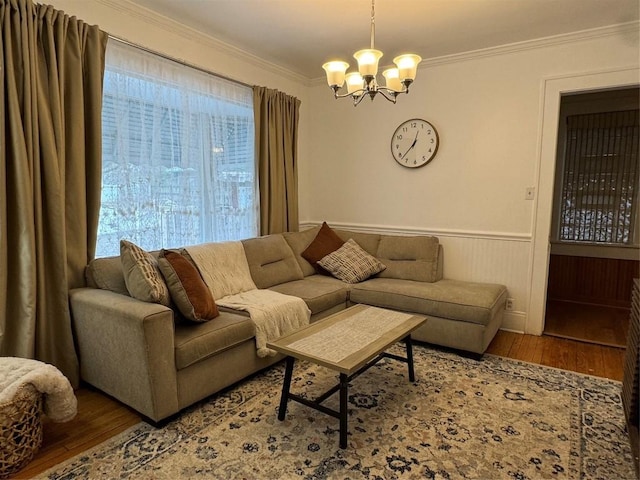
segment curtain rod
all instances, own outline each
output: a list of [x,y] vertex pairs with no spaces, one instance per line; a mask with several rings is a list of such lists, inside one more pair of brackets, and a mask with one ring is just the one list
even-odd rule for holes
[[109,38],[130,46],[137,48],[151,54],[156,55],[167,60],[186,66],[207,74],[251,88],[254,86],[218,73],[213,72],[204,68],[159,52],[110,34],[107,34]]

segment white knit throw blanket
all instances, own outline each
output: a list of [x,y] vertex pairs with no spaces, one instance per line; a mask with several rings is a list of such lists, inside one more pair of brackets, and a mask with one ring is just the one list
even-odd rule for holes
[[66,422],[75,417],[77,410],[77,400],[68,379],[54,366],[35,360],[13,357],[0,357],[0,405],[12,401],[17,391],[27,384],[32,384],[37,390],[43,394],[43,411],[53,422]]
[[186,247],[185,249],[196,265],[216,301],[221,298],[257,288],[251,277],[250,271],[242,243],[238,241],[210,243]]
[[256,345],[258,357],[275,356],[276,352],[266,347],[266,343],[309,323],[310,311],[302,299],[268,290],[258,290],[252,279],[242,242],[219,242],[186,247],[187,252],[197,267],[218,305],[235,310],[247,311],[256,327]]
[[216,301],[218,305],[237,310],[247,311],[254,322],[256,327],[256,333],[255,338],[258,357],[274,356],[277,352],[266,347],[267,342],[276,339],[301,327],[309,324],[311,312],[304,301],[300,298],[265,289],[256,289],[225,297]]

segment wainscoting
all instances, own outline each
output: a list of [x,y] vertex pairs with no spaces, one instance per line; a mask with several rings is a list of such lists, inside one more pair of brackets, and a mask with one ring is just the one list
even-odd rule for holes
[[[521,333],[526,332],[527,312],[530,298],[531,238],[530,234],[503,233],[451,230],[441,230],[373,225],[351,224],[336,222],[328,222],[332,228],[368,233],[375,233],[393,235],[432,235],[438,237],[444,252],[443,274],[445,278],[463,281],[497,283],[505,285],[508,290],[508,297],[513,299],[513,308],[505,312],[501,329]],[[323,222],[301,222],[300,229],[310,228]]]
[[595,305],[618,307],[629,309],[631,304],[631,295],[633,284],[633,279],[638,277],[640,273],[640,261],[551,254],[550,259],[547,298],[551,300],[570,301]]
[[633,281],[640,273],[640,261],[551,254],[550,258],[545,329],[546,334],[624,348],[626,344],[630,310]]

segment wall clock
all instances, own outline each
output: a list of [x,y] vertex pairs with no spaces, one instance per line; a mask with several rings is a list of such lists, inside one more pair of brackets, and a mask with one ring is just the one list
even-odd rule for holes
[[439,139],[437,131],[432,124],[425,120],[419,119],[411,119],[400,124],[395,131],[391,139],[391,152],[394,158],[400,165],[410,168],[415,168],[423,166],[430,162],[436,154],[439,144]]

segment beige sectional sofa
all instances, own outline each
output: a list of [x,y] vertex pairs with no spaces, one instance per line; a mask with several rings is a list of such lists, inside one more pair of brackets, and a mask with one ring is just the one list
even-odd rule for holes
[[[256,355],[255,326],[246,313],[220,308],[220,315],[211,321],[200,323],[177,322],[173,309],[159,304],[143,302],[129,296],[119,256],[93,260],[86,269],[88,287],[72,290],[70,300],[82,379],[133,408],[155,423],[161,421],[190,405],[280,360],[281,356],[261,358]],[[462,282],[442,278],[443,250],[435,238],[384,235],[334,230],[344,240],[353,239],[366,251],[388,266],[383,272],[359,283],[349,284],[330,276],[318,274],[302,254],[319,232],[319,226],[304,231],[271,235],[242,241],[252,278],[257,287],[302,298],[311,310],[311,322],[359,303],[427,315],[428,322],[412,334],[414,339],[480,355],[485,351],[501,324],[507,293],[503,285]]]

